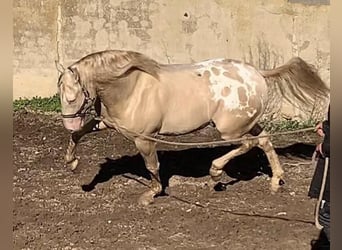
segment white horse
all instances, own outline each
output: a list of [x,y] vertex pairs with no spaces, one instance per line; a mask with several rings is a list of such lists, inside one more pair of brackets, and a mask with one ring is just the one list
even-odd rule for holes
[[[278,91],[289,101],[302,105],[312,105],[315,99],[325,97],[329,91],[314,69],[300,58],[295,58],[281,67],[267,71],[259,71],[249,64],[229,59],[214,59],[193,64],[177,65],[162,65],[142,54],[130,51],[111,50],[94,53],[86,56],[65,69],[60,64],[58,67],[61,74],[58,82],[64,126],[69,130],[73,131],[65,159],[74,170],[78,163],[75,156],[76,144],[83,135],[91,131],[106,128],[113,128],[132,140],[141,154],[151,175],[151,187],[138,199],[143,205],[153,202],[154,196],[162,191],[159,175],[159,164],[156,151],[156,143],[143,136],[155,136],[159,134],[175,134],[179,135],[191,132],[210,123],[214,123],[222,138],[227,140],[250,135],[263,135],[267,134],[258,124],[259,119],[263,115],[272,91]],[[259,139],[243,141],[239,147],[214,160],[210,169],[210,175],[216,182],[220,179],[225,165],[233,158],[246,152],[255,146],[261,147],[267,155],[272,171],[271,190],[275,192],[283,182],[283,170],[268,136]],[[86,111],[94,104],[98,114],[101,118],[101,122],[94,119],[84,125]]]

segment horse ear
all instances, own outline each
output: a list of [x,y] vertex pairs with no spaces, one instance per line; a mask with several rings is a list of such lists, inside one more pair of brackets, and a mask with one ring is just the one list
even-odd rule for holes
[[56,60],[55,59],[56,70],[57,68],[58,72],[63,73],[65,70],[64,66]]

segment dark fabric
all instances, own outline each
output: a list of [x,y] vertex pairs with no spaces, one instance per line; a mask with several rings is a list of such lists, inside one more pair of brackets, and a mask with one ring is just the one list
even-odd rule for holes
[[320,239],[313,245],[312,249],[330,249],[330,186],[330,160],[329,162],[330,154],[330,106],[329,104],[328,115],[327,120],[323,121],[322,126],[324,136],[322,144],[322,155],[318,151],[318,156],[316,168],[312,179],[308,193],[309,197],[318,199],[322,183],[326,161],[328,161],[328,166],[325,186],[319,213],[318,219],[321,226],[323,226],[321,233],[323,241]]
[[[310,198],[314,198],[318,199],[319,197],[324,172],[325,160],[326,159],[321,156],[319,156],[315,171],[311,182],[308,195]],[[330,201],[330,163],[329,161],[325,186],[323,196],[323,200]]]
[[322,145],[322,150],[324,157],[330,157],[330,107],[329,105],[328,114],[327,120],[324,121],[322,125],[324,134],[324,139]]
[[321,230],[319,237],[317,240],[313,240],[311,243],[312,248],[310,249],[313,250],[329,250],[330,248],[330,243],[325,233],[324,234],[324,230]]
[[[322,183],[326,158],[326,157],[330,157],[330,104],[328,110],[327,120],[323,121],[322,126],[323,128],[324,136],[322,144],[322,151],[323,155],[318,152],[318,159],[316,167],[310,186],[308,194],[309,197],[314,198],[318,198],[319,196],[320,191]],[[324,189],[323,200],[330,201],[330,161],[329,161],[325,187]]]
[[323,205],[319,211],[319,222],[323,227],[323,231],[325,234],[328,240],[330,241],[330,202],[324,202]]

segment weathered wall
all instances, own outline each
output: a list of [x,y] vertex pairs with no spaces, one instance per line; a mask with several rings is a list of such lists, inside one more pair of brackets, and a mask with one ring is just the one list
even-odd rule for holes
[[14,1],[14,56],[13,65],[14,69],[13,82],[13,96],[15,99],[21,96],[27,97],[38,96],[45,96],[53,94],[56,90],[55,84],[56,74],[53,68],[53,63],[56,53],[56,12],[57,6],[53,0],[49,1],[34,1],[30,0],[22,1]]
[[14,0],[14,67],[13,98],[40,96],[50,96],[56,93],[57,73],[54,62],[58,57],[65,66],[93,51],[108,49],[124,49],[140,51],[163,63],[187,63],[215,57],[225,57],[245,60],[261,68],[270,68],[281,65],[294,56],[300,56],[317,67],[323,78],[329,86],[330,43],[329,38],[329,4],[308,5],[286,0],[256,0],[252,1],[228,0],[140,0],[101,0],[97,1],[85,0]]

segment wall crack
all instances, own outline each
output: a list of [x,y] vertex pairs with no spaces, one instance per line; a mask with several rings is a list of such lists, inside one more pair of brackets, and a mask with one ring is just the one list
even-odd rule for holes
[[57,15],[57,22],[56,39],[56,61],[59,63],[61,63],[61,39],[62,21],[61,4],[59,0],[58,4]]

